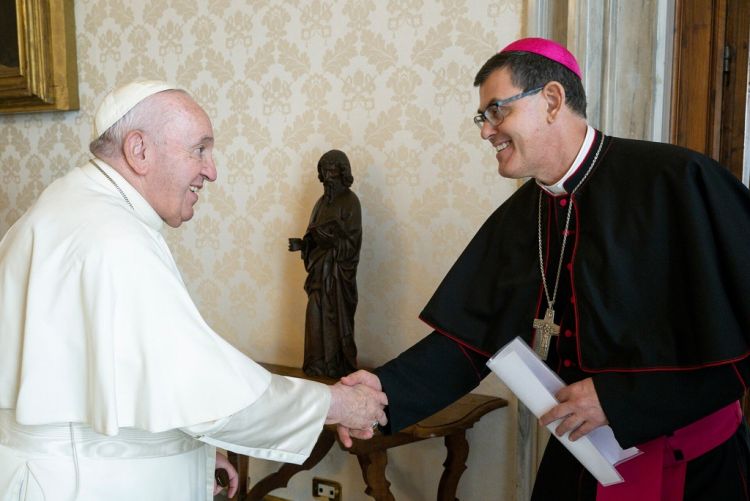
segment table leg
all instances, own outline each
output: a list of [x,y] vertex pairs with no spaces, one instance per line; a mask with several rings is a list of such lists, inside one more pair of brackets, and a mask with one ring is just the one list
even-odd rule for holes
[[465,463],[468,457],[469,449],[468,441],[466,440],[465,431],[461,431],[444,437],[447,453],[447,457],[443,464],[444,470],[439,483],[437,501],[457,501],[456,494],[458,484],[462,474],[467,468]]
[[377,501],[396,501],[389,489],[390,484],[385,475],[385,469],[387,465],[387,454],[385,450],[381,450],[357,455],[364,480],[367,486],[365,493]]
[[228,459],[238,472],[238,490],[234,497],[230,498],[231,500],[244,501],[247,490],[247,482],[249,462],[247,457],[228,450],[227,451],[227,455]]

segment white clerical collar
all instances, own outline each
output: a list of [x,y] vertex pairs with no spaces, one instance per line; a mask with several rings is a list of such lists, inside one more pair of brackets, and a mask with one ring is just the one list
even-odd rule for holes
[[571,166],[563,177],[553,185],[545,185],[538,182],[536,183],[545,190],[554,195],[558,195],[567,193],[563,183],[572,175],[576,172],[583,162],[589,151],[593,143],[595,136],[595,130],[589,125],[587,125],[587,131],[584,140],[578,153]]
[[[94,158],[86,165],[94,171],[91,175],[95,179],[99,179],[105,186],[109,186],[116,194],[118,198],[123,198],[123,202],[132,207],[136,217],[152,228],[156,231],[161,231],[164,222],[158,214],[136,189],[118,172],[112,167],[104,161],[98,158]],[[116,193],[118,187],[123,193]],[[96,169],[97,166],[102,171],[100,172]],[[102,172],[106,174],[102,176]]]

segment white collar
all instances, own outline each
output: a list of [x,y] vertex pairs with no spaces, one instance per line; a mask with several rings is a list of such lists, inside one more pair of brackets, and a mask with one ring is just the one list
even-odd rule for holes
[[572,164],[563,177],[553,185],[545,185],[538,182],[537,183],[541,188],[554,195],[558,195],[567,193],[564,187],[564,183],[568,178],[574,174],[581,165],[588,154],[595,138],[595,130],[589,125],[587,125],[587,131],[585,137],[577,155]]
[[[92,161],[105,173],[109,176],[116,186],[122,190],[128,201],[132,204],[133,210],[137,218],[159,233],[163,227],[164,221],[153,208],[139,192],[115,169],[103,160],[99,158],[94,158],[83,167],[93,169],[92,176],[95,179],[99,178],[101,182],[116,191],[115,186],[92,165]],[[123,197],[117,192],[118,199]],[[127,202],[123,198],[123,203]]]

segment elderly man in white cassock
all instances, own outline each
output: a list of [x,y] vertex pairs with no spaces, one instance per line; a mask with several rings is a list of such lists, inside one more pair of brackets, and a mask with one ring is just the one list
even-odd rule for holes
[[214,141],[210,119],[189,94],[163,82],[143,81],[125,85],[106,96],[95,117],[96,139],[89,145],[94,158],[52,183],[29,210],[11,227],[0,243],[0,500],[38,500],[205,501],[213,498],[217,447],[264,459],[300,463],[309,455],[325,422],[364,430],[386,422],[383,406],[387,403],[383,393],[364,387],[330,386],[271,374],[223,340],[204,321],[190,297],[161,231],[164,223],[175,228],[191,218],[201,189],[218,176],[212,156]]

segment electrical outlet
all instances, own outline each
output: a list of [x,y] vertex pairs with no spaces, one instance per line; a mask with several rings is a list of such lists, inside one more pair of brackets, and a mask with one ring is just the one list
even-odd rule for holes
[[336,501],[341,501],[342,497],[342,491],[340,483],[330,480],[318,478],[313,478],[312,490],[314,497]]

